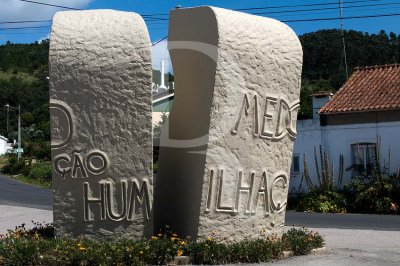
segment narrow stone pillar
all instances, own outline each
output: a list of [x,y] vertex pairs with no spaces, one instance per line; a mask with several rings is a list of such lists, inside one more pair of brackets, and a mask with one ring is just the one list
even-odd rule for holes
[[96,238],[110,238],[127,237],[138,239],[152,234],[152,205],[153,193],[152,170],[152,138],[151,47],[147,29],[143,20],[138,14],[108,10],[91,10],[87,11],[58,12],[54,17],[51,36],[49,61],[50,75],[50,103],[53,174],[54,212],[54,223],[57,235],[68,236],[86,235]]
[[155,220],[157,228],[167,225],[181,236],[206,237],[214,233],[222,239],[236,241],[248,238],[258,238],[261,234],[281,233],[284,222],[293,144],[296,136],[296,118],[298,110],[302,61],[302,48],[296,34],[286,25],[276,20],[212,7],[200,7],[174,10],[170,13],[169,49],[172,60],[176,83],[174,105],[169,117],[169,124],[162,130],[159,174],[157,178]]

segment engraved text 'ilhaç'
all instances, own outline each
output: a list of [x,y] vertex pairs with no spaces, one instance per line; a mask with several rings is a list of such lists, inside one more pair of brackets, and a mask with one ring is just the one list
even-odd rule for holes
[[[286,204],[286,192],[288,181],[287,175],[284,171],[279,171],[273,174],[272,182],[268,183],[269,178],[266,171],[259,172],[253,171],[245,172],[241,170],[236,171],[237,177],[235,184],[235,190],[231,190],[227,189],[227,179],[232,180],[231,176],[227,176],[223,168],[219,167],[218,169],[210,169],[208,172],[208,192],[205,213],[213,212],[216,213],[223,213],[251,215],[255,215],[258,208],[262,207],[263,215],[267,216],[272,212],[279,212],[283,211]],[[223,194],[231,193],[230,197],[228,196],[229,203],[223,201]]]

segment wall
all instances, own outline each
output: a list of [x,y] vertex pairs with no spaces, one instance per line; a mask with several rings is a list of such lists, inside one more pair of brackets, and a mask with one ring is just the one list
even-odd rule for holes
[[0,138],[0,155],[2,155],[6,153],[7,145],[7,141],[2,138]]
[[[299,188],[302,176],[301,174],[304,170],[303,161],[303,156],[305,153],[310,173],[314,182],[317,183],[316,176],[314,153],[314,145],[317,149],[318,157],[319,161],[319,145],[322,145],[323,150],[327,151],[330,162],[334,164],[335,169],[339,169],[339,155],[344,154],[344,169],[352,165],[352,159],[351,144],[366,142],[375,142],[378,134],[381,138],[381,163],[385,162],[388,166],[389,148],[391,151],[390,168],[390,172],[395,173],[400,163],[400,146],[397,135],[400,131],[400,121],[394,122],[360,124],[327,126],[320,127],[318,119],[309,120],[299,120],[297,124],[298,135],[294,147],[294,155],[300,155],[300,169],[299,173],[291,173],[290,190],[293,192]],[[352,172],[344,170],[343,184],[350,180]],[[301,191],[306,190],[306,185],[303,179]],[[335,170],[334,178],[336,179],[339,171]]]

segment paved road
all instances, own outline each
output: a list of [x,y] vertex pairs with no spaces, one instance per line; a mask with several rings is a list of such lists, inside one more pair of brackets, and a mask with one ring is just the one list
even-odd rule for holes
[[16,206],[33,208],[45,210],[52,210],[52,193],[51,189],[46,189],[35,186],[29,185],[4,176],[0,176],[0,205]]
[[311,213],[306,213],[287,211],[286,216],[286,225],[305,226],[315,228],[329,228],[367,230],[398,231],[400,231],[400,215],[376,215],[354,214],[333,214]]
[[0,234],[6,233],[8,229],[13,229],[17,226],[21,225],[24,223],[26,228],[32,228],[33,226],[31,221],[43,223],[43,224],[47,223],[51,223],[53,220],[53,211],[33,208],[4,205],[0,205]]
[[345,265],[374,266],[396,266],[400,265],[400,231],[365,230],[345,229],[319,228],[310,228],[322,234],[326,241],[326,248],[324,251],[305,256],[298,256],[268,264],[278,265],[309,266],[330,266]]

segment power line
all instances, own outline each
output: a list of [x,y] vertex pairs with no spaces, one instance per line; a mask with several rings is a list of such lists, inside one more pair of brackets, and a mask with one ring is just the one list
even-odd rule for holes
[[49,28],[52,26],[31,26],[33,27],[27,26],[29,27],[14,27],[0,28],[0,30],[12,30],[27,29],[34,29],[45,28]]
[[[308,16],[307,17],[315,15],[319,15],[332,14],[333,12],[336,14],[335,10],[331,10],[329,11],[311,12],[310,13],[302,14],[284,14],[272,17],[279,20],[283,20],[285,18],[304,16]],[[372,11],[389,10],[387,9],[393,10],[393,7],[388,7],[384,8],[376,8],[358,9],[352,9],[351,12],[352,14],[358,12]]]
[[[400,16],[400,13],[396,13],[392,14],[386,14],[372,15],[358,16],[342,17],[343,20],[350,19],[355,19],[370,18],[383,17]],[[301,22],[318,21],[325,21],[334,20],[338,20],[341,18],[339,17],[332,17],[330,18],[322,18],[306,19],[292,20],[280,21],[283,22]]]
[[35,4],[48,6],[61,8],[65,9],[74,10],[82,10],[82,9],[70,7],[63,6],[51,4],[35,1],[29,0],[28,0],[19,0],[19,1],[31,3]]
[[53,21],[51,20],[28,20],[26,21],[8,21],[0,22],[0,24],[12,24],[29,23],[49,23]]
[[[353,19],[373,18],[382,17],[387,17],[400,16],[400,13],[392,13],[390,14],[379,14],[369,15],[355,16],[343,17],[342,19],[346,20]],[[330,17],[326,18],[314,18],[306,19],[286,20],[282,20],[282,22],[306,22],[319,21],[340,20],[340,17]],[[30,29],[49,28],[52,26],[34,26],[30,27],[14,27],[0,28],[0,30],[11,30]],[[161,41],[167,38],[167,37],[164,38],[160,40]],[[159,41],[154,44],[154,45],[158,43]]]
[[168,35],[159,40],[155,42],[151,45],[152,47],[156,45],[164,40],[168,38]]
[[[274,6],[258,7],[246,8],[234,9],[232,10],[239,11],[249,11],[253,10],[272,9],[288,8],[295,7],[301,7],[318,6],[337,5],[339,4],[336,2],[330,2],[328,3],[316,3],[312,4],[294,5]],[[345,4],[361,3],[370,2],[379,2],[383,0],[360,0],[358,1],[352,1],[342,2]],[[165,13],[160,13],[158,14],[141,14],[142,17],[165,16],[169,16],[169,14]]]
[[[249,8],[233,9],[239,11],[247,11],[267,9],[276,9],[298,7],[326,6],[329,5],[338,5],[338,2],[330,2],[328,3],[320,3],[297,5],[271,6],[265,7],[255,7]],[[265,12],[251,13],[255,15],[272,14],[294,13],[299,12],[306,12],[322,10],[331,10],[339,8],[337,7],[324,7],[326,8],[304,9],[289,10],[277,11]],[[168,18],[156,17],[157,16],[169,16],[169,14],[158,13],[160,14],[141,14],[144,20],[148,22],[163,21],[168,21]],[[64,6],[50,4],[31,0],[20,0],[20,1],[42,5],[74,10],[83,10],[81,9]],[[370,6],[379,6],[396,5],[400,3],[395,3],[387,3],[366,5],[346,6],[341,6],[344,8],[367,7]],[[357,1],[347,1],[342,4],[349,4],[371,2],[379,2],[383,0],[359,0]],[[11,22],[14,23],[24,23],[22,22]],[[42,22],[48,22],[47,20]],[[25,22],[28,23],[29,21]]]
[[[274,14],[292,13],[303,12],[317,11],[326,10],[336,10],[339,8],[337,7],[325,7],[325,8],[305,9],[294,10],[278,11],[264,12],[250,13],[254,15]],[[400,3],[385,3],[381,4],[377,4],[365,5],[345,6],[340,7],[342,8],[350,8],[365,7],[380,6],[395,5],[399,5]]]
[[[272,9],[288,8],[295,7],[302,7],[319,6],[336,5],[339,3],[335,2],[331,2],[327,3],[317,3],[311,4],[295,5],[273,6],[259,7],[245,8],[235,9],[233,10],[240,11],[249,11],[253,10]],[[36,4],[48,6],[55,7],[72,10],[84,10],[82,9],[65,6],[57,5],[30,0],[19,0],[19,1]],[[166,18],[153,18],[156,16],[169,16],[169,14],[167,13],[157,13],[155,14],[139,14],[145,19],[167,20],[169,20]],[[342,3],[345,4],[360,3],[371,2],[378,2],[383,0],[360,0],[358,1],[347,1]]]
[[50,33],[47,31],[42,31],[40,32],[14,32],[0,33],[1,36],[3,34],[8,35],[22,35],[37,34],[41,34]]
[[[338,5],[338,2],[331,2],[327,3],[318,3],[310,4],[296,5],[276,6],[257,7],[247,8],[234,9],[234,10],[239,11],[247,11],[254,10],[271,9],[287,8],[296,7],[300,7],[319,6],[334,5]],[[359,1],[351,1],[343,2],[343,4],[361,3],[366,2],[378,2],[383,0],[361,0]]]
[[340,17],[341,33],[343,48],[343,54],[345,63],[345,67],[346,77],[348,80],[348,71],[347,60],[346,47],[344,34],[343,23],[343,13],[342,8],[343,8],[341,0],[339,0],[339,13]]
[[[84,10],[82,9],[65,6],[51,4],[37,1],[29,0],[18,0],[20,1],[34,4],[41,5],[49,6],[54,7],[63,8],[61,9],[75,10],[79,11],[80,10]],[[170,15],[168,14],[143,14],[142,17],[146,17],[149,18],[155,16]]]

